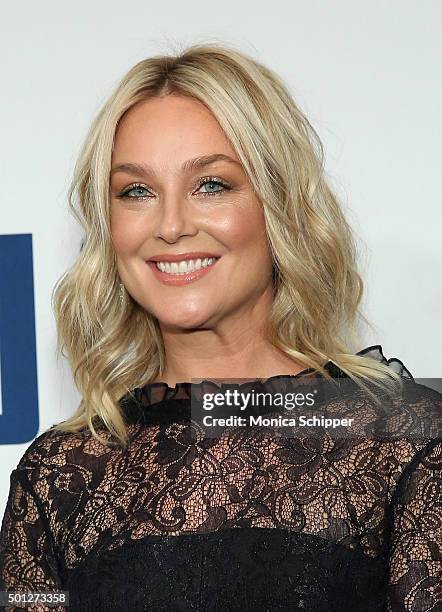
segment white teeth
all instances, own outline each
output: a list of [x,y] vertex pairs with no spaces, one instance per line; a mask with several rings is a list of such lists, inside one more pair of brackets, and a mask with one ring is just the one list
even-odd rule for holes
[[208,258],[192,260],[185,260],[178,262],[155,262],[157,268],[163,272],[180,275],[195,271],[209,266],[213,264],[218,258]]

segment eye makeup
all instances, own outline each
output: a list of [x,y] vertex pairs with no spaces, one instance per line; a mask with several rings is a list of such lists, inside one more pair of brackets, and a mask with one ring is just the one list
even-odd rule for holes
[[[207,184],[212,184],[223,188],[216,191],[201,192],[200,195],[213,197],[224,193],[231,190],[232,188],[228,183],[219,177],[211,176],[199,179],[197,186],[197,190]],[[129,195],[131,191],[138,190],[142,190],[149,191],[148,187],[141,183],[132,183],[115,197],[120,199],[133,200],[145,200],[149,199],[150,195],[142,195],[134,196]]]

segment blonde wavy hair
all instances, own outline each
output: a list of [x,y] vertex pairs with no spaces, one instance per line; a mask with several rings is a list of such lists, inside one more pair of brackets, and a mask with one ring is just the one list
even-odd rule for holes
[[189,96],[204,103],[216,118],[236,152],[263,207],[268,241],[274,264],[273,278],[274,300],[266,331],[270,343],[307,368],[313,368],[329,379],[329,375],[323,366],[329,360],[364,387],[363,380],[372,381],[379,386],[401,385],[401,376],[387,365],[370,358],[353,354],[358,340],[356,325],[358,315],[368,322],[358,309],[363,293],[363,283],[356,264],[357,251],[351,229],[325,177],[323,148],[318,135],[294,101],[282,79],[268,68],[239,50],[215,42],[193,45],[174,55],[159,55],[142,60],[129,70],[93,120],[76,164],[68,195],[69,208],[86,232],[82,247],[75,264],[59,279],[54,289],[53,304],[58,334],[57,353],[67,358],[82,399],[74,415],[50,429],[72,432],[88,428],[101,443],[108,443],[95,428],[98,422],[125,448],[128,441],[127,428],[120,404],[123,396],[131,396],[134,389],[152,382],[165,371],[166,355],[158,320],[143,308],[125,291],[123,305],[119,298],[119,278],[110,230],[109,178],[115,133],[121,118],[136,103],[157,96],[175,95]]

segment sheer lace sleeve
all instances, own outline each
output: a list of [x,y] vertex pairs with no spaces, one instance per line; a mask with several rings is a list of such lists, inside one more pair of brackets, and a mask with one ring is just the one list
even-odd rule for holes
[[424,612],[441,610],[442,602],[442,550],[442,499],[441,495],[442,483],[442,443],[439,438],[430,442],[417,453],[402,475],[392,500],[392,530],[390,544],[389,589],[389,611],[396,612],[409,611]]
[[[10,477],[10,489],[0,533],[0,590],[30,592],[62,590],[58,576],[57,559],[52,536],[42,503],[28,477],[27,470],[18,468],[13,470]],[[14,607],[8,605],[5,610],[27,609],[25,605],[14,604]],[[62,611],[67,608],[61,606],[53,606],[52,611]],[[45,606],[37,606],[33,605],[32,610],[44,610]]]

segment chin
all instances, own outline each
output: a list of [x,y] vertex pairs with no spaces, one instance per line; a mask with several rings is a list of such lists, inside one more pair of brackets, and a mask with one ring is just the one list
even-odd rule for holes
[[208,316],[202,316],[200,312],[193,315],[187,315],[187,317],[184,313],[180,316],[178,313],[176,316],[165,317],[163,313],[158,317],[159,323],[165,327],[177,328],[181,329],[188,330],[203,328],[207,328],[210,317]]
[[174,313],[170,313],[164,312],[164,310],[158,309],[156,316],[160,324],[166,327],[173,327],[183,329],[195,329],[207,327],[209,322],[213,319],[213,314],[211,315],[209,311],[205,312],[200,309],[196,311],[185,312],[182,305],[177,307]]

